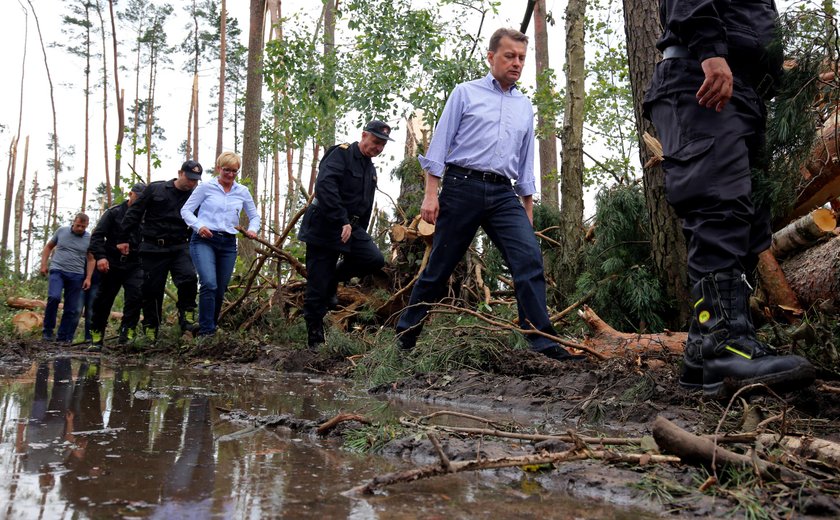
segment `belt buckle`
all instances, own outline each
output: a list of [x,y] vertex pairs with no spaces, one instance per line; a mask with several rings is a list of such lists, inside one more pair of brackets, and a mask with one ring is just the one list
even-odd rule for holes
[[120,258],[120,263],[126,263],[128,260],[128,256],[126,255],[121,255]]
[[159,247],[163,247],[167,244],[166,243],[165,239],[156,239],[156,243]]

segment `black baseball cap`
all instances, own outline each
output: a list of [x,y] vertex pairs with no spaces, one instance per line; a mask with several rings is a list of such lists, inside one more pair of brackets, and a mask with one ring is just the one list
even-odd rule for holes
[[183,171],[187,177],[192,180],[200,180],[203,172],[202,166],[196,161],[192,160],[188,160],[182,164],[180,171]]
[[141,182],[137,182],[139,183],[134,184],[131,189],[130,191],[134,193],[140,194],[141,193],[145,190],[146,186],[146,184]]
[[363,130],[381,139],[389,141],[394,141],[394,139],[390,138],[389,135],[391,132],[391,127],[387,124],[382,121],[378,120],[372,120],[365,126]]

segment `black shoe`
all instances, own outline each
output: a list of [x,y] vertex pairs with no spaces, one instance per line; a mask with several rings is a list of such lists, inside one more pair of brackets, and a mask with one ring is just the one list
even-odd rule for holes
[[417,337],[409,335],[405,330],[401,330],[397,329],[396,334],[396,345],[398,349],[403,352],[409,352],[414,349],[416,345]]
[[699,325],[696,318],[692,317],[687,339],[684,348],[684,354],[681,366],[681,371],[678,383],[684,388],[688,390],[700,390],[703,385],[703,372],[702,345],[703,339],[700,332]]
[[325,335],[322,321],[321,323],[307,323],[307,347],[312,350],[317,350],[321,345],[325,344]]
[[565,349],[559,345],[555,344],[545,349],[536,352],[556,361],[577,361],[585,359],[586,355],[575,355],[570,353]]
[[694,312],[702,339],[701,349],[703,390],[706,396],[724,398],[740,388],[752,384],[764,384],[778,392],[788,392],[811,385],[816,375],[816,370],[804,357],[792,355],[782,356],[777,354],[774,349],[758,340],[749,313],[749,295],[751,291],[744,275],[736,270],[708,274],[692,287]]

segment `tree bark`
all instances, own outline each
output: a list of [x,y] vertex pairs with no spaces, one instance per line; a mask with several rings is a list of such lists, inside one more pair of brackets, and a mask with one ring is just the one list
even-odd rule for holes
[[[653,261],[669,297],[676,302],[678,315],[674,327],[682,327],[689,319],[689,297],[687,285],[687,251],[679,220],[665,198],[663,169],[659,165],[643,168],[644,190],[651,227],[650,231]],[[642,104],[645,90],[650,83],[655,65],[659,60],[659,54],[655,47],[655,43],[661,31],[659,20],[659,0],[623,0],[630,77],[641,164],[646,165],[651,157],[642,139],[645,132],[655,137],[656,133],[651,122],[644,118]]]
[[[114,189],[119,190],[121,182],[121,171],[122,145],[125,131],[124,127],[125,123],[124,106],[124,91],[121,91],[119,83],[118,50],[115,22],[115,16],[113,6],[114,0],[109,0],[109,9],[112,38],[112,45],[114,80],[117,109],[118,124],[114,161]],[[112,202],[109,197],[109,204]]]
[[322,119],[323,129],[323,141],[322,139],[323,148],[326,149],[335,144],[336,137],[335,122],[333,115],[334,95],[336,81],[334,64],[335,56],[335,21],[337,6],[336,7],[337,0],[326,0],[324,6],[324,47],[323,52],[325,59],[325,63],[326,81],[331,94],[328,97],[328,104],[326,116]]
[[26,250],[23,277],[28,278],[30,254],[34,227],[34,221],[35,207],[37,200],[37,196],[39,192],[39,187],[37,175],[37,171],[36,170],[33,180],[33,185],[31,189],[31,196],[27,231]]
[[836,237],[826,242],[806,250],[782,262],[781,266],[788,283],[798,297],[801,305],[807,308],[822,301],[840,302],[840,237]]
[[772,235],[771,249],[773,256],[778,259],[783,258],[797,251],[811,246],[833,231],[836,226],[836,219],[831,209],[819,208],[802,217]]
[[217,125],[216,148],[214,157],[218,158],[222,152],[223,144],[224,116],[225,88],[226,75],[227,43],[226,41],[227,35],[226,27],[227,21],[226,0],[221,0],[220,35],[220,56],[218,110],[217,117]]
[[[566,9],[566,63],[567,95],[564,119],[561,137],[562,147],[561,176],[561,203],[560,224],[564,242],[561,251],[561,264],[568,273],[578,273],[578,256],[584,234],[583,225],[583,125],[585,105],[585,20],[586,0],[569,0]],[[566,294],[573,290],[573,286],[559,288]]]
[[28,22],[28,14],[24,8],[25,20],[25,28],[23,38],[23,49],[21,67],[20,92],[17,130],[10,146],[9,162],[7,168],[5,197],[3,217],[2,240],[0,243],[0,271],[5,273],[6,269],[8,238],[14,190],[15,186],[17,150],[22,122],[24,91],[25,68],[27,52]]
[[[557,172],[557,147],[555,131],[556,122],[552,114],[548,114],[538,109],[537,120],[537,126],[542,137],[538,142],[539,152],[541,188],[541,204],[555,208],[559,207],[559,194]],[[549,67],[549,56],[546,17],[546,0],[538,0],[534,6],[534,23],[535,55],[537,78],[537,90],[546,89],[544,73]]]
[[801,172],[807,183],[797,196],[797,200],[794,210],[787,218],[791,220],[806,214],[812,210],[840,196],[840,107],[832,112],[819,132],[819,138],[810,160],[801,170]]
[[21,258],[22,254],[21,247],[22,229],[26,188],[26,180],[28,164],[29,136],[25,137],[23,168],[15,199],[15,225],[14,248],[14,271],[19,277],[22,273],[21,268]]
[[84,72],[85,76],[85,88],[84,92],[85,106],[84,137],[84,150],[82,198],[80,212],[85,212],[86,208],[88,186],[90,145],[89,140],[90,118],[90,86],[91,52],[90,16],[89,15],[90,5],[87,1],[83,2],[85,13],[85,68]]
[[[259,145],[262,104],[261,96],[262,90],[262,76],[263,36],[266,4],[265,0],[250,0],[249,47],[245,105],[242,177],[253,193],[258,193]],[[240,241],[242,256],[247,265],[254,257],[254,247],[251,241]]]
[[770,303],[779,307],[793,314],[801,314],[802,310],[797,297],[793,291],[772,252],[768,249],[760,254],[757,267],[762,284],[762,287]]
[[103,145],[104,163],[105,185],[105,203],[106,207],[110,207],[112,203],[112,187],[110,177],[108,135],[108,92],[107,47],[104,20],[100,3],[96,0],[95,6],[99,21],[102,50],[102,83],[103,105]]

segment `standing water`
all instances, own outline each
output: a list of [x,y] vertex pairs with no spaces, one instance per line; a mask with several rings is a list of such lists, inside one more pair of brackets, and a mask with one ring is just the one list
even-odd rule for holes
[[395,486],[384,493],[363,499],[346,497],[341,493],[381,473],[412,467],[409,463],[344,451],[335,443],[280,429],[264,428],[250,431],[221,418],[220,409],[242,409],[253,415],[290,414],[309,420],[343,411],[398,414],[342,382],[275,373],[219,374],[181,368],[153,368],[142,366],[107,366],[94,359],[64,357],[36,363],[24,375],[0,379],[0,518],[272,518],[384,519],[423,518],[642,518],[638,511],[617,510],[605,505],[578,502],[561,493],[546,491],[527,476],[517,480],[495,478],[493,473],[451,475],[431,480]]

